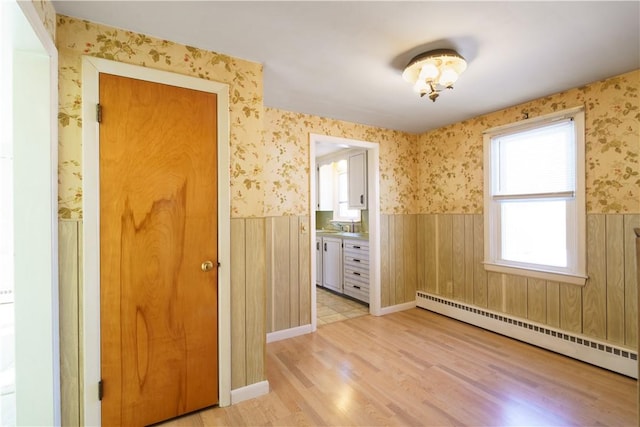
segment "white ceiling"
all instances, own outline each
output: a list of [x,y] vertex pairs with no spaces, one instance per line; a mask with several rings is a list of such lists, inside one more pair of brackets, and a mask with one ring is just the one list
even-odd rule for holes
[[[417,133],[640,68],[640,1],[501,2],[403,1],[376,2],[360,1],[295,2],[147,1],[53,1],[55,9],[59,13],[142,33],[264,64],[264,106]],[[415,94],[401,76],[402,68],[417,54],[435,48],[454,48],[468,60],[468,68],[451,91],[446,92],[434,103]]]

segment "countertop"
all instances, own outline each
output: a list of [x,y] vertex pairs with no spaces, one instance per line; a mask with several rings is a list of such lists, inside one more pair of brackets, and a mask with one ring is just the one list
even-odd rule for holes
[[351,239],[364,240],[369,241],[369,233],[359,233],[343,232],[331,230],[316,230],[316,236],[325,237],[335,237]]

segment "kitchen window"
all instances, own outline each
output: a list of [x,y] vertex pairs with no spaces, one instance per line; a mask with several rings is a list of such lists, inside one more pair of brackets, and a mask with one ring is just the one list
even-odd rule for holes
[[333,220],[338,221],[350,220],[360,221],[361,217],[361,211],[356,209],[349,209],[349,195],[348,187],[349,183],[348,174],[348,163],[346,158],[335,163],[335,194],[338,196],[334,198],[334,213]]
[[484,138],[485,174],[485,270],[494,271],[569,283],[584,285],[586,280],[584,150],[584,113],[582,107],[492,129],[486,132]]

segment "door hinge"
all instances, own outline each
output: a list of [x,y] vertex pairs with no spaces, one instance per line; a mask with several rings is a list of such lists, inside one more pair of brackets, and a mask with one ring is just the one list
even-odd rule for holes
[[103,380],[100,380],[98,383],[98,399],[101,401],[103,398],[104,393],[103,388]]
[[101,123],[102,119],[102,108],[100,103],[96,104],[96,121],[99,123]]

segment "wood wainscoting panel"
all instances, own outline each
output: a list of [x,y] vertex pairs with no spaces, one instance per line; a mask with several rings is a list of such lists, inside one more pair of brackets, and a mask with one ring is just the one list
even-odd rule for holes
[[404,291],[402,294],[398,293],[396,297],[398,304],[414,301],[416,297],[417,283],[417,215],[402,215],[404,220],[403,229],[403,261]]
[[[266,238],[265,219],[261,218],[245,219],[246,247],[245,257],[246,281],[246,310],[245,314],[246,322],[246,378],[247,384],[253,384],[265,380],[266,376],[265,368],[266,334],[266,319],[265,300],[266,278]],[[235,341],[232,335],[232,347]]]
[[583,318],[582,309],[583,299],[581,289],[579,286],[570,284],[560,283],[559,285],[560,301],[560,328],[569,331],[579,333],[583,333]]
[[231,372],[231,388],[236,389],[247,385],[246,374],[246,320],[245,316],[246,310],[246,240],[245,219],[231,219],[230,224],[230,234],[231,238],[230,247],[231,273],[230,271],[231,291],[231,335],[232,339],[231,354],[232,361]]
[[286,216],[280,217],[271,217],[266,219],[266,225],[268,240],[268,245],[270,252],[268,259],[269,269],[267,291],[271,297],[271,322],[268,327],[267,331],[270,332],[287,329],[291,326],[290,317],[290,276],[291,272],[289,264],[291,255],[290,246],[290,218]]
[[309,324],[311,323],[311,277],[310,254],[311,246],[309,226],[309,216],[283,216],[265,218],[265,232],[267,292],[267,332],[275,332]]
[[453,219],[452,215],[439,215],[437,221],[438,269],[438,276],[437,293],[447,297],[453,297]]
[[606,330],[606,335],[607,341],[618,344],[624,344],[625,310],[624,251],[624,219],[623,215],[606,215],[606,222],[606,303],[607,307]]
[[484,256],[484,222],[483,215],[475,214],[473,218],[474,235],[473,242],[473,263],[474,267],[473,288],[473,300],[474,304],[484,308],[488,307],[487,273],[483,266]]
[[462,302],[526,318],[545,324],[631,348],[638,344],[637,268],[633,227],[640,227],[640,214],[587,214],[587,273],[589,278],[585,286],[581,286],[485,271],[483,266],[484,240],[484,220],[482,214],[419,214],[417,226],[417,277],[418,289]]
[[404,260],[404,215],[394,215],[393,221],[389,223],[394,225],[393,229],[390,226],[390,231],[393,231],[394,239],[394,259],[393,270],[395,274],[394,287],[394,291],[391,296],[394,305],[402,303],[404,298],[405,281]]
[[436,220],[437,216],[432,214],[418,215],[418,229],[417,233],[418,237],[417,247],[418,257],[417,281],[418,285],[418,289],[435,294],[437,290],[437,248],[436,229],[437,225]]
[[299,297],[299,325],[311,324],[311,288],[312,284],[311,280],[311,264],[310,253],[312,243],[310,239],[310,216],[301,216],[296,219],[298,224],[297,231],[299,238],[298,246],[299,250],[298,269]]
[[465,288],[465,230],[464,215],[460,214],[452,215],[452,296],[457,300],[466,301]]
[[635,243],[635,238],[634,228],[640,228],[640,215],[624,215],[624,282],[625,320],[625,345],[636,349],[638,345],[638,285],[638,264]]
[[505,296],[504,295],[506,313],[514,315],[523,318],[527,318],[527,277],[505,274],[504,277],[505,284],[504,288]]
[[464,263],[464,297],[466,302],[473,303],[474,295],[474,275],[475,271],[474,264],[474,219],[473,215],[464,215],[464,253],[463,257]]
[[389,232],[389,225],[390,215],[380,214],[380,256],[381,260],[380,271],[380,293],[381,307],[386,307],[390,306],[390,300],[389,296],[390,292],[390,254],[391,248]]
[[64,220],[60,219],[58,225],[59,283],[59,316],[60,338],[60,381],[61,421],[62,425],[82,425],[81,419],[80,360],[79,302],[80,282],[81,278],[79,256],[81,252],[81,222],[74,220]]
[[504,296],[503,289],[503,275],[499,273],[493,272],[488,272],[487,287],[487,307],[492,310],[501,312],[505,312],[503,300]]
[[293,327],[300,326],[300,288],[302,285],[299,280],[300,276],[299,272],[300,268],[299,261],[300,252],[299,235],[299,220],[297,216],[289,216],[289,229],[288,233],[289,239],[288,257],[289,273],[288,277],[289,291],[289,328]]
[[527,278],[527,318],[533,321],[541,323],[546,323],[547,319],[546,311],[547,305],[547,288],[545,280],[541,279]]
[[560,327],[560,295],[559,282],[547,281],[546,284],[546,321],[545,323],[551,326],[556,327]]
[[605,238],[606,228],[606,215],[587,215],[587,268],[588,280],[582,291],[583,295],[583,313],[584,317],[583,332],[587,335],[602,339],[606,339],[606,310],[607,306],[606,271],[606,242]]

